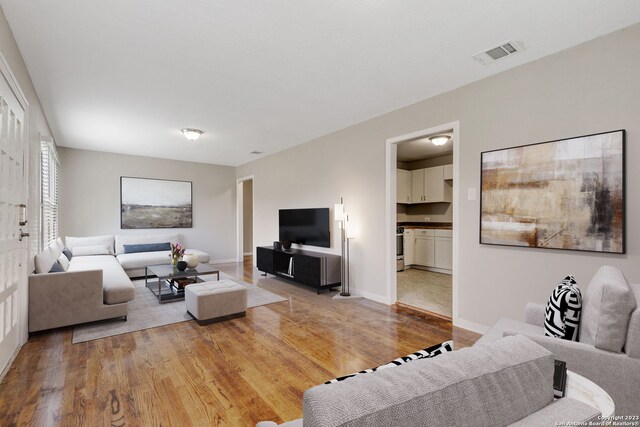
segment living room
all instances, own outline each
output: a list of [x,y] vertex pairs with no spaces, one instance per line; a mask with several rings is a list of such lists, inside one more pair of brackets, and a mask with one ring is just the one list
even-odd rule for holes
[[[556,12],[558,19],[570,19],[573,6],[579,11],[574,28],[549,37],[530,29],[539,38],[523,40],[524,51],[485,66],[469,56],[492,45],[470,49],[467,67],[476,70],[472,78],[461,76],[455,66],[442,62],[444,80],[407,89],[382,107],[371,111],[353,100],[343,100],[353,114],[309,118],[307,124],[317,132],[310,138],[296,139],[294,134],[276,134],[276,138],[292,142],[285,148],[263,148],[253,139],[244,142],[241,155],[225,163],[186,160],[190,149],[179,128],[190,123],[166,124],[174,108],[189,110],[195,121],[222,114],[223,108],[199,111],[212,100],[199,98],[196,90],[151,121],[139,114],[149,135],[136,128],[136,138],[147,141],[147,155],[138,147],[99,149],[93,142],[129,137],[117,128],[137,118],[100,123],[94,120],[117,100],[102,103],[98,96],[88,97],[86,112],[55,103],[67,86],[53,87],[46,74],[59,72],[41,40],[29,20],[47,20],[35,6],[1,1],[0,48],[28,103],[29,152],[27,229],[31,236],[40,236],[39,152],[41,139],[55,139],[59,160],[59,237],[127,234],[120,226],[121,176],[192,182],[193,227],[178,229],[185,244],[208,253],[212,265],[224,265],[227,273],[262,281],[257,270],[243,266],[238,256],[236,187],[239,180],[253,178],[253,247],[271,245],[278,237],[279,209],[332,207],[343,200],[353,228],[349,258],[350,293],[361,298],[333,303],[331,296],[271,277],[266,288],[290,301],[247,310],[249,323],[229,321],[201,328],[186,322],[82,344],[70,344],[72,327],[41,333],[26,340],[27,292],[20,287],[20,352],[6,373],[11,382],[0,385],[0,416],[20,425],[36,418],[36,424],[130,423],[161,424],[154,411],[169,418],[170,424],[211,423],[246,425],[264,420],[289,421],[302,416],[302,392],[331,378],[368,368],[452,338],[462,347],[469,346],[501,318],[524,320],[527,302],[546,303],[553,288],[568,274],[574,275],[584,295],[590,280],[603,264],[619,268],[630,283],[640,283],[638,226],[633,220],[640,208],[634,189],[640,179],[632,173],[633,160],[640,157],[635,139],[639,131],[640,11],[632,2],[615,2],[607,7],[577,2]],[[481,152],[626,129],[626,253],[581,252],[479,244]],[[395,313],[395,160],[394,144],[406,136],[439,128],[455,130],[453,317],[449,323],[416,314]],[[218,385],[205,389],[215,397],[196,407],[197,417],[186,410],[173,415],[168,408],[173,392],[195,397],[204,390],[188,382],[183,370],[214,370],[203,375]],[[169,367],[168,358],[224,358],[233,368],[203,367],[196,362],[179,367],[173,383],[168,375],[138,372],[143,365]],[[261,335],[269,327],[295,339],[296,354],[259,352],[248,337],[274,351],[277,337]],[[504,32],[526,25],[528,11],[513,6],[514,21],[490,39],[497,43],[522,36]],[[29,389],[19,378],[40,364],[39,354],[47,354],[47,362],[60,368],[31,378],[39,384]],[[234,392],[232,372],[239,372],[243,382],[254,383],[246,400],[225,394]],[[34,269],[33,258],[41,249],[37,239],[27,238],[25,277]],[[332,220],[330,248],[307,248],[340,256],[340,234]],[[113,370],[115,378],[106,390],[95,384],[90,392],[101,397],[91,401],[84,389]],[[199,144],[216,145],[216,129],[204,126]],[[89,408],[75,419],[80,403],[74,401],[74,386],[81,389]],[[269,358],[269,375],[252,370],[260,356]],[[88,140],[83,147],[59,137],[84,130],[87,135],[72,134],[76,141]],[[327,329],[323,323],[330,316],[347,329]],[[323,352],[319,366],[304,358],[314,351]],[[305,312],[317,317],[317,329],[305,322]],[[104,367],[82,354],[106,358]],[[136,230],[133,234],[160,234],[164,230]],[[239,343],[232,349],[219,342],[221,338]],[[329,131],[315,122],[326,120],[334,125]],[[287,127],[286,116],[270,126]],[[85,76],[88,86],[99,85],[99,80]],[[117,102],[135,103],[135,93]],[[370,329],[384,331],[378,343]],[[104,410],[114,402],[122,406],[116,411]],[[257,354],[242,356],[241,345]],[[367,346],[381,347],[377,358]],[[282,374],[282,384],[275,383],[274,374]],[[217,350],[206,349],[203,343],[214,343]],[[12,397],[8,386],[23,393]],[[201,343],[198,348],[189,347],[188,340]],[[78,19],[92,18],[86,10]],[[18,401],[29,394],[25,407]],[[136,362],[126,367],[127,356]],[[254,149],[266,153],[249,156]],[[76,127],[71,120],[87,122]],[[119,396],[110,402],[105,396]]]

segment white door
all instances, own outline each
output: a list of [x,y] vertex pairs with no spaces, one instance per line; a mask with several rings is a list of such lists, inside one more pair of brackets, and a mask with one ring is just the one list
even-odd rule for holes
[[7,363],[21,342],[18,322],[25,314],[21,313],[22,299],[26,298],[26,245],[20,235],[21,205],[25,203],[26,195],[25,163],[27,158],[27,144],[25,120],[26,116],[26,102],[20,103],[14,89],[20,93],[16,86],[3,58],[0,58],[0,206],[0,372],[4,369]]

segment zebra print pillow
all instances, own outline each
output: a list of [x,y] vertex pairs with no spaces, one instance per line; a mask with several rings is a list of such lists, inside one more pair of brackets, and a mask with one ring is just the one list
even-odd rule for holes
[[545,335],[573,341],[578,341],[578,335],[581,311],[582,307],[582,298],[581,293],[573,276],[569,275],[554,289],[550,297],[546,308],[544,325]]
[[450,352],[453,351],[453,341],[448,341],[429,347],[403,357],[394,360],[384,365],[368,369],[352,374],[336,378],[323,383],[328,384],[336,383],[355,376],[361,374],[369,373],[388,368],[401,365],[411,361],[420,359],[431,358],[446,352]]

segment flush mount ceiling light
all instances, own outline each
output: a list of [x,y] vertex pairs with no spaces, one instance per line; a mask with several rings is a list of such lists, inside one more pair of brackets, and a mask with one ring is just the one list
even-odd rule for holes
[[451,138],[450,136],[444,135],[438,135],[434,136],[428,138],[433,145],[437,146],[441,146],[447,143]]
[[181,130],[185,137],[190,141],[194,141],[198,139],[203,132],[202,130],[190,128],[186,128]]

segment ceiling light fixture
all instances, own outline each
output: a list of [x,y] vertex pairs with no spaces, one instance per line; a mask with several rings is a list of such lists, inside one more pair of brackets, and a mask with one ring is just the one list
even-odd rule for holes
[[194,141],[198,139],[203,132],[202,130],[190,128],[185,128],[181,130],[185,137],[190,141]]
[[451,138],[450,136],[446,135],[439,135],[435,136],[429,137],[430,142],[434,145],[437,146],[441,146],[447,143]]

